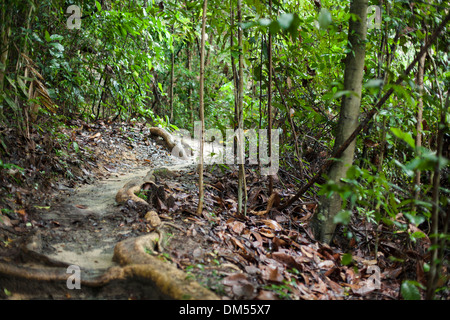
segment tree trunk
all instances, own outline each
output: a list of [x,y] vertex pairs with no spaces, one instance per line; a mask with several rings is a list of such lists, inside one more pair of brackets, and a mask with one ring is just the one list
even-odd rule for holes
[[204,143],[205,122],[204,119],[204,76],[205,54],[205,34],[206,22],[207,0],[204,0],[203,6],[202,23],[201,35],[200,58],[200,72],[199,111],[200,119],[201,123],[200,144],[200,156],[198,169],[199,175],[199,200],[198,204],[197,213],[199,216],[202,212],[203,208],[204,196],[203,173],[203,165]]
[[[422,145],[422,133],[423,111],[423,101],[422,97],[424,76],[424,71],[426,56],[426,52],[420,59],[418,65],[418,70],[416,76],[416,83],[419,94],[416,121],[417,119],[416,128],[417,133],[415,141],[416,151],[417,156],[420,156],[421,153],[420,149]],[[414,200],[417,201],[419,198],[420,190],[421,174],[420,170],[415,170],[415,173],[413,187]],[[414,202],[412,211],[416,211],[416,205]]]
[[238,122],[238,139],[241,141],[238,141],[238,153],[239,151],[238,159],[240,159],[239,167],[238,190],[238,213],[242,213],[242,207],[244,207],[243,215],[246,215],[246,197],[245,169],[244,165],[245,159],[243,152],[245,148],[245,139],[243,134],[243,67],[243,50],[242,45],[243,31],[241,26],[242,20],[242,13],[241,11],[242,7],[241,0],[238,0],[237,12],[239,24],[238,29],[239,62],[239,75],[238,98],[238,108],[237,112]]
[[191,75],[190,77],[191,71],[191,51],[192,43],[188,41],[187,48],[187,67],[189,76],[188,95],[187,99],[188,107],[190,111],[190,122],[193,129],[194,127],[194,111],[192,103],[191,94],[192,96]]
[[[173,92],[174,82],[174,66],[175,56],[175,52],[172,52],[171,57],[171,65],[170,84],[170,88],[169,92],[170,98],[170,120],[172,123],[173,119],[173,102],[174,96]],[[172,31],[173,33],[173,28]]]
[[[341,109],[340,116],[336,132],[336,138],[334,149],[336,151],[358,126],[358,119],[360,111],[360,106],[365,55],[365,45],[367,26],[367,12],[368,0],[354,0],[351,4],[350,12],[358,17],[358,21],[350,20],[348,38],[349,46],[353,50],[347,55],[344,76],[344,90],[349,90],[355,93],[343,97],[341,105]],[[336,225],[334,222],[334,218],[341,209],[342,204],[342,200],[339,194],[333,193],[329,198],[325,196],[321,196],[319,209],[317,213],[314,217],[311,226],[317,240],[327,243],[331,242]],[[355,141],[353,141],[342,154],[339,161],[335,162],[330,169],[328,176],[331,181],[340,184],[340,180],[346,176],[347,169],[352,166],[355,146]]]
[[[272,135],[272,36],[269,30],[268,41],[268,65],[269,63],[268,70],[268,88],[267,86],[268,94],[268,104],[267,108],[268,116],[268,147],[269,167],[271,167],[272,153],[272,143],[271,139]],[[273,191],[273,177],[270,173],[268,177],[269,179],[269,183],[268,192],[270,196]],[[270,16],[272,15],[272,0],[269,0],[269,4]]]
[[436,155],[438,159],[435,164],[433,179],[432,202],[432,214],[431,218],[432,222],[430,235],[431,235],[432,244],[430,269],[428,274],[427,285],[426,299],[429,300],[433,299],[435,294],[442,264],[443,256],[446,246],[446,240],[450,210],[447,208],[444,220],[444,234],[445,236],[440,239],[438,226],[439,224],[439,203],[440,191],[439,193],[440,185],[440,159],[442,155],[444,134],[449,124],[447,123],[446,118],[450,103],[449,96],[450,98],[450,89],[447,92],[446,104],[441,106],[440,122],[438,126]]

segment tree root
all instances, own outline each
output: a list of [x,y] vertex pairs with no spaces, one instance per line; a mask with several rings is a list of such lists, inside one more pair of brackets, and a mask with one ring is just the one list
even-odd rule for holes
[[174,155],[182,159],[188,159],[188,156],[192,155],[192,151],[188,145],[183,144],[183,143],[184,142],[175,140],[174,138],[169,132],[162,128],[156,127],[152,127],[149,129],[151,134],[154,135],[161,137],[165,142],[167,146]]
[[[106,285],[115,280],[141,280],[153,283],[161,295],[170,299],[179,300],[216,300],[220,298],[209,290],[203,287],[195,281],[187,278],[185,273],[172,264],[163,260],[158,256],[152,254],[159,241],[160,233],[152,233],[136,238],[131,238],[120,242],[115,246],[113,260],[121,265],[111,267],[100,275],[94,270],[81,270],[80,277],[80,285],[88,287],[101,287]],[[15,265],[10,262],[0,260],[0,284],[2,279],[15,278],[27,281],[52,282],[61,282],[65,284],[72,273],[67,273],[67,268],[61,267],[48,267],[44,265],[37,267],[21,266]],[[30,253],[31,249],[26,252]]]

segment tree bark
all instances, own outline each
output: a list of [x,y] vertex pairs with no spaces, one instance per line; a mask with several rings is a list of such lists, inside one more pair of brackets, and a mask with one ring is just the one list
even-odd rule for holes
[[[337,126],[334,150],[338,149],[358,126],[358,120],[360,112],[360,107],[365,56],[365,45],[367,26],[367,14],[368,0],[354,0],[351,4],[350,12],[360,18],[356,21],[350,20],[348,41],[349,45],[352,50],[346,57],[346,65],[344,75],[344,90],[349,90],[354,93],[343,97],[341,105],[340,117]],[[317,213],[314,217],[311,225],[313,229],[316,239],[326,243],[330,243],[336,226],[334,222],[334,218],[341,209],[342,204],[342,200],[339,194],[333,193],[330,197],[322,196],[320,200],[320,205]],[[355,141],[352,141],[345,151],[341,155],[340,159],[331,166],[328,177],[332,181],[339,184],[341,179],[345,177],[348,169],[352,164],[353,160],[355,145]]]
[[171,66],[170,85],[170,92],[169,90],[170,98],[170,120],[172,123],[173,119],[173,102],[174,96],[173,92],[174,82],[174,65],[175,55],[176,54],[172,53],[171,58]]
[[204,119],[204,77],[205,55],[205,34],[206,22],[207,0],[204,0],[203,5],[202,24],[201,35],[200,58],[200,70],[199,109],[200,119],[201,123],[200,144],[200,156],[198,169],[199,175],[199,200],[198,204],[197,213],[199,216],[202,212],[203,208],[204,196],[203,173],[203,165],[204,143],[205,122]]
[[[268,147],[269,167],[271,166],[272,154],[272,143],[271,139],[272,135],[272,36],[269,30],[268,41],[268,72],[268,104],[267,108],[268,116]],[[269,182],[268,191],[270,196],[273,191],[273,175],[268,175]],[[269,4],[270,16],[272,15],[272,0],[269,0]]]
[[[417,156],[420,156],[421,152],[420,149],[422,145],[422,133],[423,111],[423,101],[422,96],[423,88],[424,74],[425,62],[427,54],[425,53],[420,59],[418,65],[418,70],[416,76],[416,83],[419,95],[416,120],[417,120],[416,127],[416,132],[417,132],[415,141],[416,151]],[[415,173],[413,187],[414,200],[416,201],[419,199],[421,178],[421,174],[420,170],[415,170]],[[416,211],[416,206],[414,202],[412,211]]]
[[[239,62],[239,75],[238,98],[238,108],[237,112],[238,122],[238,139],[240,140],[238,143],[238,153],[239,151],[238,159],[240,159],[239,167],[238,188],[238,212],[246,215],[246,211],[247,207],[246,205],[247,199],[246,194],[245,171],[244,163],[245,159],[243,152],[245,147],[245,139],[243,133],[243,86],[243,50],[242,45],[243,31],[241,27],[242,19],[242,11],[241,13],[242,5],[241,0],[238,0],[237,12],[239,24],[238,29]],[[243,206],[244,208],[243,213],[242,210]]]

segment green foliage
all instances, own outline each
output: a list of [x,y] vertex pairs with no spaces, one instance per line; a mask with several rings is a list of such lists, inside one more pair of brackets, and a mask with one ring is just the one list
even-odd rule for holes
[[419,300],[421,299],[421,295],[419,289],[420,288],[424,289],[423,285],[415,281],[410,280],[406,280],[402,283],[401,288],[401,293],[402,297],[406,300]]

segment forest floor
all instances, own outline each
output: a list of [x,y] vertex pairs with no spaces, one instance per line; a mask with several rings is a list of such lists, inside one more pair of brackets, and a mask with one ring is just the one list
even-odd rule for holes
[[[121,123],[113,124],[87,124],[79,121],[77,130],[65,129],[78,146],[77,153],[67,155],[73,158],[66,169],[66,179],[52,179],[45,193],[8,183],[1,190],[11,195],[4,198],[2,205],[5,210],[0,223],[0,261],[32,268],[42,264],[42,257],[48,257],[50,261],[77,265],[96,275],[118,264],[112,260],[115,245],[120,241],[150,233],[153,229],[144,212],[132,202],[117,204],[115,198],[117,193],[128,181],[145,176],[151,170],[166,168],[157,178],[158,185],[164,186],[165,199],[171,199],[170,205],[163,201],[157,201],[153,208],[166,226],[161,240],[162,252],[150,252],[176,267],[223,299],[339,299],[398,299],[402,278],[420,277],[423,271],[416,268],[418,259],[413,259],[404,253],[403,240],[399,236],[395,241],[380,239],[377,259],[370,251],[371,233],[356,221],[352,224],[353,231],[363,235],[360,244],[353,241],[339,242],[330,247],[314,240],[308,228],[308,222],[317,205],[313,198],[300,202],[286,213],[276,210],[277,201],[286,196],[286,183],[276,180],[275,195],[266,194],[267,180],[258,175],[258,168],[247,166],[248,216],[237,215],[237,172],[234,168],[216,165],[207,166],[205,173],[205,205],[202,215],[196,215],[198,200],[198,174],[195,164],[172,157],[158,137],[152,137],[144,126]],[[93,290],[68,290],[61,285],[45,286],[22,279],[5,275],[0,271],[0,299],[154,299],[161,298],[139,284],[125,281]],[[34,261],[21,249],[32,237],[35,250],[41,254]],[[352,253],[352,259],[344,263],[347,251]],[[390,255],[399,259],[389,259]]]

